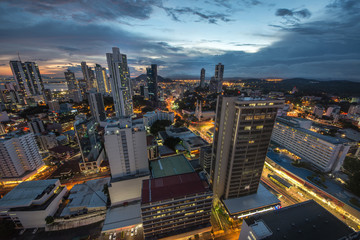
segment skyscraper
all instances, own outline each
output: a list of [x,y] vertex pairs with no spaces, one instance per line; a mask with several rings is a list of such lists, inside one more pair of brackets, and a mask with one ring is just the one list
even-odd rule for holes
[[146,69],[147,71],[147,81],[149,96],[150,100],[157,102],[158,100],[158,88],[157,79],[158,81],[157,72],[157,66],[156,64],[152,64],[151,67]]
[[88,99],[90,107],[91,113],[95,120],[99,123],[102,121],[105,121],[106,117],[102,93],[90,92],[88,95]]
[[210,91],[219,93],[220,92],[222,91],[222,86],[224,70],[224,64],[223,66],[220,62],[219,64],[215,66],[215,73],[214,78],[211,79],[210,84]]
[[21,177],[25,172],[29,171],[33,171],[44,165],[33,133],[14,132],[4,136],[0,140],[0,176],[3,178],[17,177]]
[[95,69],[96,78],[97,82],[97,88],[98,92],[102,93],[103,94],[110,93],[110,87],[109,80],[106,73],[106,69],[104,68],[102,68],[102,66],[98,64],[96,64]]
[[201,69],[200,80],[200,87],[203,88],[204,88],[205,84],[205,69],[203,68]]
[[95,77],[94,72],[91,68],[87,66],[86,62],[81,62],[81,67],[83,75],[83,77],[86,83],[86,86],[87,90],[91,90],[92,88],[96,88]]
[[210,173],[214,194],[220,199],[236,198],[251,194],[256,193],[259,185],[260,179],[266,156],[278,108],[282,107],[284,101],[280,100],[272,100],[232,97],[226,97],[218,96],[216,117],[215,124],[215,132],[213,145],[211,169]]
[[133,113],[133,106],[130,81],[131,81],[129,69],[127,63],[127,58],[125,54],[121,54],[118,47],[112,47],[113,53],[108,53],[106,54],[109,71],[110,77],[112,95],[113,95],[115,110],[117,117],[131,116]]
[[64,72],[64,73],[68,88],[69,98],[73,100],[75,102],[81,102],[82,100],[81,92],[79,88],[77,80],[76,80],[74,72],[67,70],[67,72]]
[[35,62],[27,62],[23,63],[20,61],[10,61],[10,66],[12,70],[14,78],[20,91],[24,92],[26,96],[26,97],[30,97],[42,94],[44,89],[43,83],[40,72],[38,66]]

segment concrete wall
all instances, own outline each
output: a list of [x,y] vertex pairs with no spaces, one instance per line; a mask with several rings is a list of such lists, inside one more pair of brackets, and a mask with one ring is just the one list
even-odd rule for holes
[[[35,211],[12,211],[14,212],[9,211],[9,214],[13,220],[16,216],[20,221],[23,226],[23,228],[40,228],[45,227],[46,224],[45,219],[47,216],[53,216],[57,210],[61,202],[63,197],[67,191],[66,186],[60,193],[51,203],[45,210]],[[11,215],[14,214],[16,215]]]

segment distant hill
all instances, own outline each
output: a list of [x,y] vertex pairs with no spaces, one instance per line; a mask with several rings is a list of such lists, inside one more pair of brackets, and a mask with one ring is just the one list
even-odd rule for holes
[[[142,74],[134,78],[132,78],[132,80],[137,81],[146,81],[147,76],[146,74]],[[163,78],[162,76],[158,75],[158,81],[161,82],[172,82],[172,79],[168,78]]]
[[280,82],[269,82],[265,80],[261,79],[252,79],[242,80],[252,87],[260,87],[265,90],[272,91],[291,91],[295,86],[301,92],[308,94],[317,94],[325,92],[335,95],[344,96],[360,96],[360,82],[355,82],[344,80],[318,81],[320,80],[297,78],[290,79],[285,79]]

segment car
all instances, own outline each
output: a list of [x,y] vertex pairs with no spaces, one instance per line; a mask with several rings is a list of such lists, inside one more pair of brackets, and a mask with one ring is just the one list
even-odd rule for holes
[[20,235],[22,235],[26,230],[27,229],[22,229],[19,234]]

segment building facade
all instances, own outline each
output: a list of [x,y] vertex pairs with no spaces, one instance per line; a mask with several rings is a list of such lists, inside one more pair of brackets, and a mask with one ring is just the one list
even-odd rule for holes
[[141,213],[144,231],[145,239],[157,239],[165,236],[172,235],[177,231],[185,232],[200,228],[208,227],[210,222],[210,217],[213,194],[205,178],[201,179],[197,173],[193,172],[178,175],[168,176],[160,178],[144,180],[142,188]]
[[26,97],[30,97],[42,94],[44,89],[43,82],[38,66],[35,62],[27,62],[23,63],[20,61],[10,61],[10,66],[15,80],[17,85],[20,90],[20,91],[24,93]]
[[159,97],[158,94],[158,81],[157,70],[157,66],[156,64],[152,64],[151,67],[146,69],[147,73],[147,84],[148,88],[149,98],[151,101],[157,102]]
[[99,123],[106,120],[106,114],[104,106],[103,97],[102,93],[98,92],[99,93],[93,92],[89,92],[88,97],[91,113],[94,118]]
[[156,111],[148,112],[145,114],[144,115],[144,123],[146,127],[151,127],[153,123],[154,123],[159,120],[167,120],[173,122],[174,122],[174,112],[167,112],[158,110],[154,110]]
[[212,160],[210,173],[214,194],[220,199],[236,198],[256,193],[259,185],[261,175],[263,168],[270,139],[276,117],[277,111],[283,104],[283,100],[273,100],[246,98],[218,96],[215,126],[215,131],[212,154]]
[[76,80],[74,72],[68,70],[64,73],[68,88],[69,99],[70,99],[77,103],[82,101],[82,97],[81,92],[79,88],[77,80]]
[[302,159],[311,163],[315,167],[324,172],[334,172],[339,171],[350,147],[345,139],[326,136],[320,134],[309,130],[301,126],[302,120],[297,120],[296,118],[284,117],[279,117],[276,122],[271,140],[284,147],[291,152],[302,158]]
[[206,69],[202,68],[200,74],[200,87],[203,88],[205,87],[205,70]]
[[96,64],[95,67],[95,71],[97,86],[97,91],[103,94],[111,93],[109,80],[106,73],[106,69],[101,66],[102,65]]
[[127,118],[128,119],[121,119],[113,123],[109,123],[105,128],[105,133],[104,137],[105,141],[105,147],[109,162],[112,177],[115,178],[133,175],[137,175],[149,172],[148,165],[146,133],[143,125],[133,126],[131,119]]
[[81,119],[75,122],[74,127],[77,139],[80,147],[80,151],[82,156],[82,160],[79,164],[80,168],[83,172],[91,172],[98,171],[100,164],[103,159],[103,148],[100,136],[97,130],[98,124],[93,118],[88,119]]
[[16,229],[40,228],[44,228],[46,225],[46,217],[54,215],[58,209],[63,197],[67,191],[66,187],[60,185],[60,181],[57,179],[47,179],[49,180],[29,181],[22,182],[0,200],[0,218],[7,219],[13,221]]
[[20,177],[27,172],[35,171],[44,165],[33,133],[23,133],[19,132],[17,133],[13,132],[3,136],[0,140],[0,174],[1,178],[15,178]]
[[125,54],[121,54],[119,48],[114,47],[112,48],[113,52],[106,54],[109,71],[110,77],[112,95],[114,100],[114,104],[116,116],[119,117],[131,116],[133,113],[133,106],[131,89],[131,85],[130,80],[131,82],[130,74],[127,62],[127,58]]

